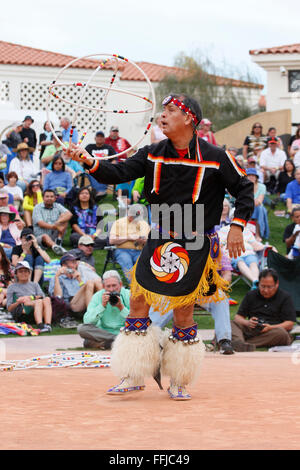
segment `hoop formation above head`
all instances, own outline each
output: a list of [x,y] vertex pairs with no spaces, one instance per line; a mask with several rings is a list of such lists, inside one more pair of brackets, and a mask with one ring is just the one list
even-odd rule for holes
[[[71,60],[69,63],[60,70],[49,87],[46,105],[47,118],[52,132],[63,148],[67,148],[66,144],[57,136],[50,119],[51,96],[73,107],[74,111],[71,119],[71,123],[69,145],[71,144],[74,131],[80,110],[84,109],[92,112],[91,118],[87,127],[82,133],[78,143],[81,146],[87,134],[95,120],[100,113],[112,113],[128,115],[142,113],[150,113],[150,117],[142,136],[129,148],[119,153],[118,157],[129,152],[138,146],[146,136],[150,129],[154,119],[156,104],[154,89],[148,77],[141,67],[134,62],[118,54],[93,54]],[[144,96],[134,92],[115,87],[116,79],[120,64],[123,66],[124,62],[130,64],[138,70],[144,78],[148,86],[149,92],[149,97]],[[108,96],[112,93],[118,93],[121,95],[130,95],[142,101],[147,106],[143,109],[110,109],[105,107]],[[63,72],[70,68],[74,68],[78,61],[90,61],[90,68],[94,69],[86,82],[60,82]],[[97,104],[88,107],[84,102],[87,91],[91,89],[99,89],[104,91],[103,95]],[[71,99],[62,97],[59,92],[61,87],[71,87],[81,91],[78,101],[74,103]],[[112,74],[109,84],[105,85],[92,83],[93,78],[103,69],[108,70],[112,70]],[[108,159],[115,158],[115,155],[108,157],[101,157],[91,156],[91,158],[98,159]]]

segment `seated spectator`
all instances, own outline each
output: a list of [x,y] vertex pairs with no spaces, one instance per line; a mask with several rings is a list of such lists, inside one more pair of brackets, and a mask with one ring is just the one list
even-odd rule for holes
[[35,206],[43,202],[43,197],[40,184],[38,180],[34,179],[29,184],[25,192],[24,197],[23,204],[24,218],[26,226],[28,227],[32,226],[32,217],[33,211]]
[[135,181],[130,181],[132,182],[121,183],[116,186],[116,194],[118,202],[119,208],[123,208],[124,209],[131,204],[132,200],[132,189],[134,185]]
[[94,268],[95,268],[95,259],[93,255],[94,248],[95,244],[93,238],[88,235],[84,235],[79,238],[78,243],[78,247],[69,251],[68,253],[73,255],[76,259],[80,261],[88,264]]
[[27,144],[23,142],[23,143],[19,144],[17,148],[17,156],[11,160],[9,168],[9,172],[15,172],[18,176],[18,180],[17,184],[22,188],[23,194],[27,186],[32,179],[36,177],[36,171],[33,163],[30,158],[29,153],[29,148]]
[[78,326],[78,333],[84,340],[83,346],[86,348],[92,348],[105,350],[110,349],[114,340],[119,333],[121,327],[125,326],[125,318],[129,315],[130,301],[130,291],[122,286],[121,278],[117,271],[106,271],[103,276],[103,289],[93,295],[91,301],[88,305],[87,310],[83,318],[83,324]]
[[276,189],[277,192],[282,200],[285,200],[285,193],[287,184],[294,180],[295,178],[295,168],[296,170],[294,163],[292,159],[288,159],[284,162],[283,171],[279,173],[278,179],[278,183]]
[[[231,263],[234,269],[238,271],[250,281],[252,282],[252,288],[255,288],[257,285],[259,274],[259,261],[258,257],[256,253],[264,249],[265,247],[263,244],[257,241],[252,233],[247,226],[246,226],[243,232],[245,251],[239,257],[231,259]],[[227,237],[230,227],[231,226],[223,226],[218,232],[221,246],[227,256],[228,256],[228,252],[226,249],[227,241]]]
[[50,263],[51,259],[47,252],[41,248],[38,244],[36,239],[33,234],[33,230],[29,228],[24,228],[21,233],[20,237],[21,241],[21,245],[17,245],[13,247],[12,254],[12,265],[15,266],[20,262],[24,260],[28,262],[30,266],[33,271],[33,282],[41,283],[44,269],[44,263]]
[[65,162],[61,156],[55,156],[52,163],[53,167],[53,171],[47,174],[45,177],[43,186],[44,190],[50,189],[55,190],[58,195],[57,198],[57,202],[63,204],[66,196],[68,192],[72,189],[72,178],[69,172],[65,171]]
[[232,329],[232,342],[234,350],[239,352],[248,351],[253,351],[258,347],[266,347],[290,345],[292,342],[292,338],[289,333],[292,329],[296,320],[296,314],[292,299],[288,293],[279,288],[278,274],[275,270],[266,268],[259,274],[259,284],[257,289],[248,292],[244,298],[234,319],[231,323]]
[[[44,130],[39,136],[40,156],[39,154],[40,161],[42,157],[46,148],[51,145],[52,145],[53,138],[53,134],[51,130],[49,121],[47,121],[44,123],[43,130]],[[52,127],[53,129],[53,125],[52,123]]]
[[47,247],[52,249],[56,255],[61,255],[67,251],[62,246],[62,241],[68,225],[68,223],[72,216],[71,212],[62,205],[56,202],[56,193],[52,190],[49,189],[44,191],[43,196],[43,202],[34,207],[32,219],[34,235],[37,239],[39,245],[43,247]]
[[11,204],[10,201],[9,203],[11,194],[10,196],[4,189],[2,190],[0,190],[0,208],[4,207],[8,207],[10,211],[15,213],[16,214],[16,218],[22,221],[23,225],[25,225],[21,218],[19,213],[17,209],[13,204],[13,197]]
[[300,139],[300,124],[298,124],[296,132],[293,136],[291,136],[289,143],[288,149],[288,153],[289,157],[292,157],[291,152],[290,154],[291,147],[294,141],[298,139]]
[[294,258],[300,255],[299,247],[295,246],[297,241],[298,243],[298,238],[300,234],[300,205],[293,208],[291,214],[291,218],[293,222],[286,227],[284,231],[283,238],[284,243],[285,242],[286,246],[286,250],[287,254],[291,254],[290,258]]
[[3,189],[13,196],[13,202],[14,206],[18,208],[19,210],[23,202],[23,192],[20,186],[17,185],[18,177],[16,173],[12,171],[7,174],[7,179],[8,183]]
[[[41,159],[41,163],[45,166],[49,165],[53,160],[53,159],[59,151],[63,150],[63,148],[60,141],[53,135],[52,138],[52,143],[45,148]],[[62,132],[60,131],[55,131],[57,137],[61,140],[62,140]]]
[[278,143],[277,144],[279,149],[283,150],[283,144],[281,139],[278,135],[277,137],[277,131],[275,127],[270,127],[268,130],[267,134],[267,138],[276,138]]
[[[62,141],[65,142],[69,142],[70,139],[71,125],[70,119],[67,117],[62,117],[60,121],[60,125],[62,129]],[[78,132],[76,128],[73,129],[72,139],[72,143],[77,144],[78,142]]]
[[23,123],[21,122],[17,122],[12,129],[9,130],[6,134],[6,139],[4,142],[13,152],[17,152],[17,147],[23,140],[20,134],[23,128]]
[[100,208],[96,205],[92,194],[87,187],[83,187],[78,192],[77,197],[71,210],[72,216],[70,223],[72,230],[70,237],[71,244],[75,248],[77,247],[79,238],[85,235],[88,235],[92,237],[95,243],[94,248],[97,249],[103,249],[107,242],[107,238],[100,237],[102,229],[97,227],[103,218]]
[[8,207],[0,207],[0,242],[6,254],[7,258],[11,259],[12,251],[14,246],[22,244],[20,239],[21,231],[16,222],[14,222],[16,215],[14,212],[10,211]]
[[11,265],[9,259],[8,259],[2,246],[0,244],[0,307],[6,307],[7,289],[7,288],[14,280],[14,273],[11,267]]
[[269,239],[269,229],[268,216],[267,211],[263,204],[266,192],[266,187],[263,183],[259,183],[258,179],[259,177],[257,171],[254,169],[247,169],[246,171],[248,179],[253,183],[254,191],[254,201],[255,207],[253,212],[251,216],[251,220],[256,220],[256,234],[255,236],[258,241],[262,241],[262,238]]
[[245,168],[246,170],[251,168],[256,170],[258,174],[259,178],[259,182],[262,183],[264,182],[264,176],[263,172],[260,169],[259,165],[257,164],[257,160],[255,156],[253,156],[248,158],[246,164]]
[[257,122],[253,124],[250,135],[246,136],[243,145],[243,156],[246,161],[250,157],[256,156],[259,161],[261,152],[266,148],[267,137],[263,133],[263,126]]
[[203,118],[200,123],[200,128],[198,132],[197,131],[198,137],[199,137],[205,140],[209,143],[215,145],[217,145],[217,143],[214,135],[212,131],[211,130],[212,123],[209,119]]
[[222,227],[228,225],[230,225],[232,218],[232,207],[228,199],[226,198],[224,198],[223,203],[223,209],[221,214],[220,223],[219,225],[215,226],[215,230],[217,231]]
[[293,207],[300,205],[300,168],[295,170],[295,179],[289,183],[287,184],[286,189],[285,196],[286,200],[287,212],[291,214]]
[[128,207],[128,215],[117,220],[113,224],[110,232],[109,243],[118,246],[114,253],[115,259],[121,267],[124,274],[130,283],[129,272],[135,264],[146,241],[150,230],[149,224],[142,219],[141,205],[134,205]]
[[293,160],[294,164],[296,168],[300,167],[300,138],[295,140],[294,141],[291,146],[290,151],[290,155]]
[[[113,126],[110,128],[110,132],[109,137],[105,138],[105,144],[107,144],[113,147],[116,153],[118,154],[130,148],[131,144],[124,138],[119,136],[119,129],[117,126]],[[121,155],[121,157],[118,157],[118,162],[126,160],[129,156],[125,153],[125,154]]]
[[152,126],[151,133],[151,144],[160,142],[162,140],[166,139],[167,137],[163,132],[161,128],[161,113],[157,113],[155,118],[154,121],[154,125]]
[[78,267],[79,261],[72,255],[67,253],[62,256],[60,261],[61,267],[56,272],[55,276],[50,280],[49,289],[50,295],[64,300],[65,303],[69,305],[72,312],[82,318],[83,313],[85,312],[95,292],[100,291],[103,287],[101,278],[99,277],[93,280],[84,281],[81,277]]
[[[87,144],[86,149],[90,154],[91,156],[96,157],[107,157],[111,156],[116,155],[117,152],[111,144],[105,143],[105,136],[102,131],[98,131],[95,135],[95,144]],[[107,189],[108,184],[99,183],[92,175],[88,175],[91,185],[95,189],[97,197],[101,197],[106,195]],[[111,159],[112,162],[117,160]]]
[[260,169],[263,173],[264,177],[264,183],[267,184],[268,191],[272,193],[275,191],[276,183],[278,179],[279,173],[283,170],[283,166],[286,159],[286,155],[284,151],[278,148],[278,140],[275,136],[275,138],[268,138],[268,148],[262,151],[260,157]]
[[7,310],[12,313],[13,317],[16,322],[24,322],[30,324],[35,323],[40,332],[51,332],[52,310],[51,301],[49,297],[46,297],[39,284],[30,281],[31,275],[31,268],[27,261],[21,261],[15,268],[16,281],[8,286],[7,291]]

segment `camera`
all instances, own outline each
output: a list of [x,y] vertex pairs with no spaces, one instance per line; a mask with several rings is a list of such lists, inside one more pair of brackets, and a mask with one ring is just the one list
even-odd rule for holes
[[26,241],[31,241],[33,239],[32,235],[27,235],[26,237]]
[[109,303],[113,306],[114,306],[118,303],[120,296],[118,292],[111,292],[109,295]]
[[255,330],[260,331],[264,328],[264,320],[260,319],[259,320],[258,318],[257,323],[255,327]]
[[67,268],[66,271],[68,274],[73,274],[74,272],[75,271],[71,268]]

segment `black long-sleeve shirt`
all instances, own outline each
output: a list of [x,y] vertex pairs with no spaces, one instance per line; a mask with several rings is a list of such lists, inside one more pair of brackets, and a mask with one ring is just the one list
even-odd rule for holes
[[236,163],[233,157],[222,149],[212,145],[200,138],[198,139],[202,161],[198,162],[196,155],[196,140],[194,136],[189,147],[190,156],[180,157],[169,139],[141,148],[137,153],[125,161],[117,164],[113,164],[107,161],[96,161],[89,171],[98,181],[107,184],[116,184],[129,181],[145,176],[144,189],[145,197],[150,204],[166,204],[170,206],[177,203],[184,209],[184,204],[189,204],[192,209],[192,216],[194,222],[197,204],[204,204],[204,231],[208,231],[219,223],[223,207],[223,202],[226,189],[236,199],[233,223],[244,227],[254,208],[253,185],[246,177],[244,172]]

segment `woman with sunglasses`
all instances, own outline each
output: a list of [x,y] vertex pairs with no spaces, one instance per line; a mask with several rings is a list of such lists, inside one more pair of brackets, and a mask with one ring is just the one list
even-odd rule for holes
[[27,227],[32,226],[32,215],[34,207],[38,204],[43,202],[43,198],[41,188],[39,181],[35,179],[30,182],[26,190],[23,203],[24,217],[25,223]]
[[250,135],[246,136],[243,145],[243,156],[246,161],[250,157],[256,156],[258,160],[261,152],[261,151],[265,149],[267,145],[267,137],[263,133],[263,129],[261,124],[257,122],[253,124]]

